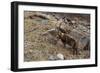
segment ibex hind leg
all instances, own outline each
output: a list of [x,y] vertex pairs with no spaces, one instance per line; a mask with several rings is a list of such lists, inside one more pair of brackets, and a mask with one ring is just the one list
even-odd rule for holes
[[78,55],[78,48],[74,46],[73,49],[73,55]]
[[66,48],[66,44],[64,42],[63,44],[63,48]]

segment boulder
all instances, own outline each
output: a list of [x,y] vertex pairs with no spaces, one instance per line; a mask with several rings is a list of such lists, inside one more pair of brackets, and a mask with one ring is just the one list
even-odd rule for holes
[[82,37],[79,42],[78,44],[78,48],[85,50],[89,50],[90,48],[90,39],[87,35],[87,37]]
[[52,44],[56,45],[58,40],[57,36],[57,32],[56,29],[51,29],[47,31],[42,34],[42,37],[43,35],[47,42],[48,42]]
[[87,49],[89,49],[90,45],[90,36],[88,35],[83,34],[85,33],[81,33],[79,32],[74,31],[72,32],[68,35],[72,36],[72,38],[76,40],[77,46],[78,44],[77,48],[82,50]]

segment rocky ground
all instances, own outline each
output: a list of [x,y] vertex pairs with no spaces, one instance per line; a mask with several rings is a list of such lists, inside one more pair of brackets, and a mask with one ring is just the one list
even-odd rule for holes
[[[90,42],[90,15],[86,14],[79,14],[63,13],[54,13],[46,12],[33,12],[25,11],[24,14],[24,61],[30,62],[31,61],[39,61],[56,60],[63,60],[80,59],[85,59],[90,58],[90,50],[88,42]],[[65,35],[69,35],[67,36],[71,38],[71,39],[76,41],[75,44],[77,44],[78,54],[73,54],[73,51],[74,47],[72,47],[72,45],[68,43],[65,43],[65,48],[63,42],[58,38],[57,37],[58,31],[57,33],[56,27],[58,27],[60,23],[65,24],[61,28],[65,29],[69,29],[71,31]],[[63,21],[63,19],[64,17],[70,19],[73,24],[73,25],[70,26],[66,21]],[[71,41],[67,39],[66,41]],[[67,26],[67,27],[64,26],[68,25]],[[72,41],[71,43],[73,43]],[[87,47],[88,45],[88,49]],[[63,28],[64,27],[66,28]]]

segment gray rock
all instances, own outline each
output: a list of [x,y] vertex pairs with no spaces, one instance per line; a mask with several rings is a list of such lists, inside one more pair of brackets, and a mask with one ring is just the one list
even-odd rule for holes
[[50,55],[48,59],[49,60],[55,60],[55,57],[52,55]]
[[78,48],[85,50],[89,50],[90,48],[90,39],[87,35],[87,37],[83,37],[81,38],[79,43]]
[[46,40],[47,41],[50,43],[55,45],[56,43],[57,45],[58,38],[57,37],[57,33],[56,29],[51,29],[47,31],[42,34]]
[[58,52],[57,57],[59,60],[64,60],[64,58],[63,54],[59,53]]
[[64,60],[64,58],[63,54],[59,53],[56,55],[57,56],[52,55],[51,54],[48,58],[48,60],[54,61],[55,60]]
[[74,30],[69,34],[68,35],[72,36],[73,39],[76,40],[77,46],[78,44],[77,48],[80,49],[85,49],[86,45],[88,50],[89,48],[90,44],[89,46],[90,42],[90,37],[88,33],[88,35],[85,33],[79,32],[78,30]]

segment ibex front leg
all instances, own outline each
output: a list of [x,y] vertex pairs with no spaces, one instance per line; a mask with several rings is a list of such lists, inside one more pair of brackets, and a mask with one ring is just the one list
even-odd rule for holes
[[75,42],[77,41],[73,42],[73,46],[72,47],[73,51],[73,55],[78,55],[78,53],[77,42]]

